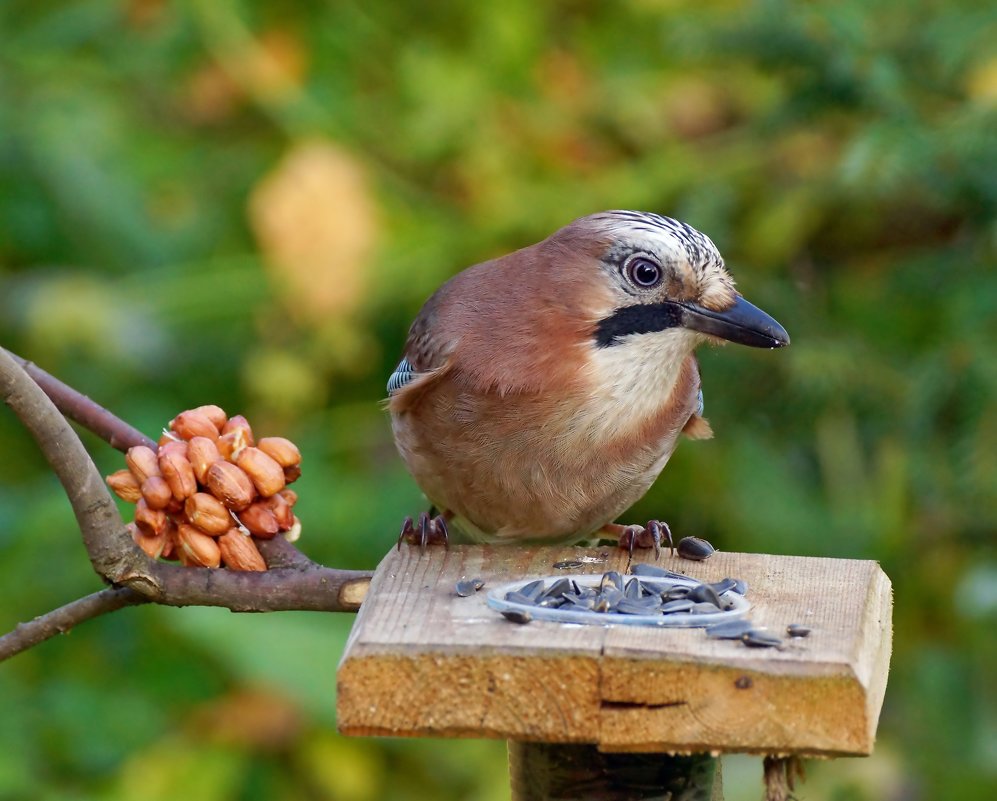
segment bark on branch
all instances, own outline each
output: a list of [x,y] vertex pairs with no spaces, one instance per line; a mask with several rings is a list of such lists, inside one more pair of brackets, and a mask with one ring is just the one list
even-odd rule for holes
[[171,606],[204,605],[225,607],[235,611],[273,611],[288,610],[357,611],[372,573],[341,570],[316,564],[280,537],[259,544],[270,570],[260,573],[182,567],[149,559],[132,541],[101,475],[63,414],[97,434],[119,450],[152,441],[86,397],[26,361],[0,348],[0,396],[27,427],[67,493],[95,572],[116,588],[126,588],[131,595],[90,595],[19,627],[2,639],[14,653],[85,619],[144,600]]
[[19,624],[14,630],[0,637],[0,662],[11,657],[58,634],[67,633],[78,624],[97,616],[111,612],[126,606],[147,603],[148,599],[125,586],[118,588],[106,588],[74,601],[25,623]]

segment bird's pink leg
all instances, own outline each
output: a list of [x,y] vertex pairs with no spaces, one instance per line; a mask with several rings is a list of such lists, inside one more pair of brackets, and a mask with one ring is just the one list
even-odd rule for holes
[[674,552],[674,546],[670,529],[666,522],[655,520],[649,520],[646,526],[610,523],[602,527],[601,532],[618,539],[619,547],[627,549],[632,557],[634,548],[654,548],[656,560],[660,554],[661,543],[664,540],[671,551]]
[[449,547],[449,535],[446,518],[449,513],[445,511],[441,514],[431,518],[427,511],[420,514],[418,524],[414,524],[411,517],[406,517],[404,521],[396,544],[399,549],[403,541],[413,544],[420,544],[420,550],[424,550],[427,544],[435,544],[442,543],[445,547]]

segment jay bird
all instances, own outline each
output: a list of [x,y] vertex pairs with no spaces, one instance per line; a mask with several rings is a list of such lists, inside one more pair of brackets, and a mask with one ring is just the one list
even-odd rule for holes
[[444,284],[426,302],[411,327],[401,362],[389,379],[387,403],[396,445],[407,467],[439,515],[423,514],[416,526],[407,518],[399,541],[447,541],[450,529],[466,541],[570,543],[599,533],[618,537],[622,547],[658,547],[663,534],[671,539],[666,524],[650,520],[647,526],[624,526],[612,522],[645,494],[665,466],[682,433],[694,439],[713,436],[703,411],[698,365],[693,353],[698,344],[725,340],[753,347],[776,348],[790,343],[784,327],[739,295],[716,247],[707,236],[677,220],[642,211],[610,211],[579,218],[539,243],[462,271]]

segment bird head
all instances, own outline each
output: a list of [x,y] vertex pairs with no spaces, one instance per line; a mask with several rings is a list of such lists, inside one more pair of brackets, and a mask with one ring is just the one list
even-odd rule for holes
[[753,347],[776,348],[789,344],[789,335],[778,322],[739,295],[714,243],[704,234],[681,222],[651,213],[628,211],[611,211],[584,217],[557,232],[549,241],[556,248],[585,253],[601,274],[600,291],[588,296],[597,307],[590,311],[597,321],[593,333],[596,347],[604,348],[637,343],[642,335],[671,332],[668,339],[685,343],[690,350],[703,341],[729,341]]

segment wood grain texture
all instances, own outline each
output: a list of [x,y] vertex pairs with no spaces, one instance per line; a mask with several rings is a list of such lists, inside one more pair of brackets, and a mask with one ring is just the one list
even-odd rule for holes
[[[510,581],[556,574],[551,565],[560,560],[605,555],[608,561],[570,571],[598,573],[626,568],[626,554],[615,549],[467,546],[420,550],[405,546],[388,554],[378,568],[354,626],[338,672],[338,719],[341,732],[360,735],[493,737],[559,743],[593,743],[603,751],[712,752],[733,751],[790,754],[868,754],[872,748],[888,672],[891,641],[891,585],[875,562],[720,552],[701,564],[663,555],[658,564],[708,582],[732,575],[748,581],[751,621],[781,635],[788,623],[804,623],[814,630],[807,639],[787,640],[785,650],[750,649],[736,641],[708,640],[701,629],[666,629],[626,626],[579,626],[535,621],[527,625],[511,624],[485,605],[486,590]],[[486,579],[485,591],[460,599],[453,590],[458,579],[476,576]]]

